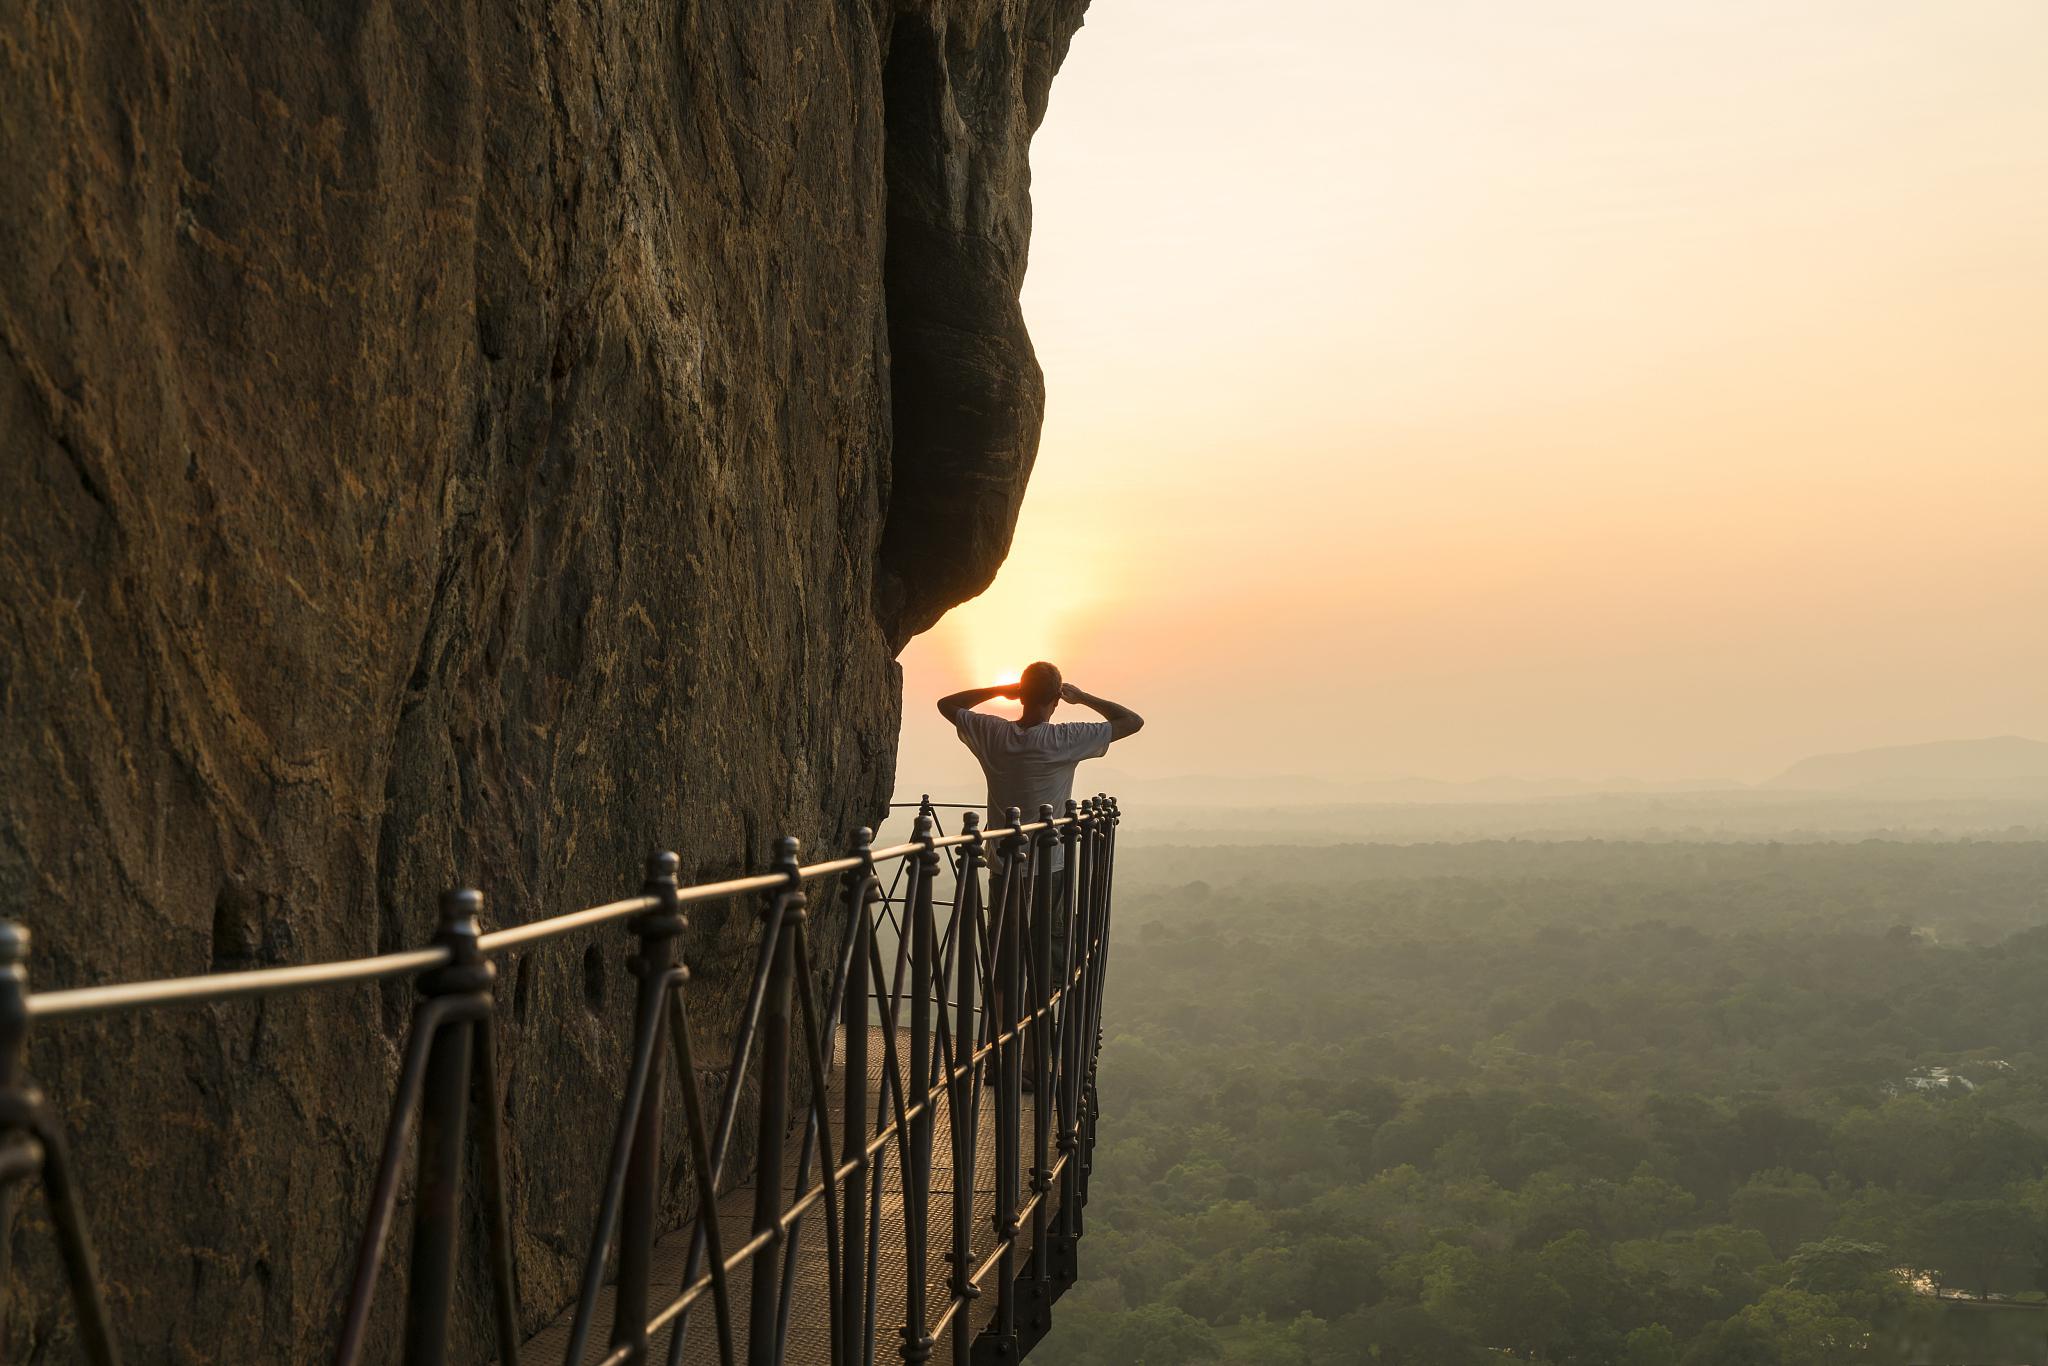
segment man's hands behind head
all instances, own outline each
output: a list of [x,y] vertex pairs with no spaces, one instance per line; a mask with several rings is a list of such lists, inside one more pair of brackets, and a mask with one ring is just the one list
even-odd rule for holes
[[1110,724],[1112,740],[1121,739],[1137,732],[1143,725],[1143,719],[1130,709],[1112,701],[1088,693],[1071,684],[1063,682],[1060,692],[1061,700],[1091,708],[1103,715]]

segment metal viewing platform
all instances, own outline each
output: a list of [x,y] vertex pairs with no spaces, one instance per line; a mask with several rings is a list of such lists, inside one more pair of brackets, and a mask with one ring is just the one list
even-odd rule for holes
[[[500,1362],[865,1366],[881,1358],[973,1364],[1017,1361],[1049,1331],[1053,1303],[1075,1279],[1099,1105],[1095,1085],[1119,810],[1103,796],[984,832],[972,810],[949,837],[927,798],[908,842],[877,850],[863,830],[847,855],[803,866],[794,839],[778,840],[771,872],[715,883],[679,887],[674,854],[653,855],[640,895],[486,934],[479,892],[448,892],[431,946],[363,959],[41,993],[28,991],[26,931],[0,923],[0,1198],[38,1187],[48,1208],[86,1360],[116,1363],[119,1339],[92,1256],[82,1184],[67,1158],[61,1107],[25,1079],[27,1031],[66,1019],[408,976],[419,988],[352,1276],[337,1291],[333,1362],[446,1363],[463,1261],[465,1171],[482,1206],[483,1257]],[[603,1178],[593,1227],[566,1231],[586,1247],[579,1296],[536,1336],[523,1332],[507,1193],[493,959],[528,944],[607,929],[634,937],[635,1021],[609,1152],[589,1156]],[[715,1107],[705,1099],[678,942],[691,904],[755,898],[763,923],[747,992]],[[656,1227],[671,1173],[660,1170],[667,1087],[681,1100],[691,1219],[678,1228]],[[389,1349],[372,1348],[372,1307],[385,1269],[403,1280],[403,1328]],[[837,897],[846,914],[834,944],[811,933],[817,896]],[[407,1172],[414,1173],[409,1258],[390,1249]]]

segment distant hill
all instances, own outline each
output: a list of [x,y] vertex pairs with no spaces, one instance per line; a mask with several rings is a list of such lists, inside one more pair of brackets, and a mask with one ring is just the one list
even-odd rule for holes
[[1648,781],[1625,777],[1592,779],[1502,776],[1466,781],[1405,777],[1347,781],[1307,776],[1252,776],[1182,775],[1142,778],[1105,767],[1086,780],[1129,800],[1143,799],[1155,804],[1249,807],[1267,806],[1512,803],[1574,799],[1613,794],[1635,795],[1713,792],[1739,789],[1742,785],[1719,779]]
[[1935,742],[1815,756],[1801,760],[1764,785],[1772,789],[1915,798],[1968,797],[2027,797],[2048,795],[2048,744],[2013,735],[1983,739]]
[[1449,781],[1413,776],[1340,779],[1303,775],[1238,775],[1194,774],[1143,776],[1107,766],[1085,770],[1084,783],[1151,806],[1244,809],[1577,804],[1632,799],[1644,801],[1688,797],[1711,803],[1748,800],[1774,804],[1811,797],[1888,802],[1971,800],[2048,802],[2048,743],[2012,736],[1885,747],[1808,757],[1757,786],[1725,779],[1646,780],[1620,776],[1601,778],[1498,776],[1466,781]]

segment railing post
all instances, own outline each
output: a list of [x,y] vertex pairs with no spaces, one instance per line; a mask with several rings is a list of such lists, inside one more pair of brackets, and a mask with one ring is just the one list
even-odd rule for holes
[[1106,977],[1106,962],[1110,944],[1107,918],[1113,906],[1113,889],[1117,831],[1121,822],[1120,804],[1117,798],[1111,796],[1108,800],[1110,819],[1104,859],[1103,896],[1104,923],[1102,929],[1103,964]]
[[[727,1115],[736,1115],[737,1081],[745,1068],[736,1058],[721,1115],[721,1137],[713,1145],[700,1091],[687,1002],[688,967],[679,959],[666,975],[673,988],[665,994],[670,1040],[678,1077],[678,1090],[683,1106],[687,1149],[693,1170],[697,1212],[681,1278],[681,1288],[686,1290],[695,1279],[700,1259],[708,1255],[718,1357],[727,1366],[737,1362],[723,1241],[718,1228],[719,1188],[726,1142],[723,1126]],[[687,1347],[691,1308],[682,1305],[672,1318],[667,1355],[668,1366],[681,1366]],[[747,1046],[743,1041],[736,1052],[743,1056]],[[678,915],[684,930],[688,920]]]
[[1099,1117],[1099,1097],[1096,1086],[1096,1070],[1102,1043],[1102,1014],[1112,930],[1116,830],[1121,821],[1117,799],[1100,794],[1097,809],[1106,818],[1100,844],[1100,868],[1095,930],[1097,947],[1091,989],[1091,1025],[1085,1042],[1088,1049],[1088,1162],[1084,1167],[1084,1200],[1086,1189],[1086,1174],[1091,1171],[1096,1122]]
[[446,1336],[456,1288],[463,1180],[462,1159],[468,1106],[478,1108],[479,1152],[501,1364],[515,1366],[518,1356],[516,1292],[503,1178],[502,1137],[495,1078],[496,1048],[493,1022],[495,966],[482,956],[479,942],[482,893],[466,888],[443,894],[434,944],[446,958],[421,976],[398,1081],[334,1358],[338,1366],[354,1366],[364,1351],[382,1258],[395,1215],[408,1135],[418,1117],[414,1236],[403,1328],[404,1360],[410,1366],[440,1366],[447,1358]]
[[1037,821],[1046,826],[1033,834],[1032,909],[1029,923],[1032,988],[1025,998],[1028,1005],[1033,1129],[1030,1186],[1033,1195],[1027,1317],[1019,1327],[1021,1349],[1028,1352],[1051,1328],[1051,1161],[1054,1105],[1052,1031],[1054,1020],[1051,1002],[1054,932],[1058,885],[1052,862],[1059,847],[1058,832],[1049,826],[1055,815],[1049,803],[1039,807]]
[[1070,798],[1064,806],[1069,824],[1060,831],[1064,859],[1063,882],[1066,916],[1058,986],[1062,994],[1059,1007],[1058,1150],[1061,1158],[1060,1203],[1053,1243],[1053,1274],[1056,1293],[1073,1284],[1078,1278],[1077,1242],[1080,1235],[1079,1130],[1078,1110],[1081,1093],[1081,1032],[1086,1023],[1085,992],[1075,989],[1086,947],[1085,930],[1089,909],[1085,893],[1081,814],[1079,805]]
[[1016,1242],[1021,1226],[1018,1216],[1021,1156],[1022,1040],[1017,1032],[1021,1014],[1022,911],[1029,838],[1014,831],[1023,821],[1019,808],[1009,807],[1004,815],[1011,832],[1003,838],[1002,904],[996,908],[994,993],[990,1005],[990,1037],[997,1041],[995,1063],[995,1193],[992,1224],[999,1251],[995,1268],[997,1305],[993,1321],[976,1342],[973,1359],[981,1366],[1006,1366],[1019,1360]]
[[911,1108],[904,1202],[907,1279],[901,1358],[912,1366],[929,1360],[932,1354],[926,1287],[929,1258],[929,1196],[934,1124],[932,1073],[933,1037],[933,991],[936,945],[932,890],[941,857],[933,846],[935,820],[928,805],[914,823],[912,839],[925,847],[912,857],[912,882],[907,910],[911,980],[908,1102]]
[[948,1288],[958,1304],[951,1335],[953,1366],[971,1366],[973,1341],[970,1306],[980,1292],[973,1282],[973,1234],[980,1069],[976,1061],[978,1026],[976,1007],[977,974],[976,943],[982,911],[981,880],[985,859],[979,812],[968,811],[962,816],[962,832],[967,838],[958,865],[952,927],[956,991],[954,1067],[949,1081],[949,1117],[954,1153],[951,1272]]
[[635,1362],[646,1355],[652,1251],[659,1208],[665,1071],[662,1056],[669,976],[675,964],[676,944],[685,927],[678,899],[678,856],[665,850],[650,857],[641,895],[654,897],[659,905],[633,918],[630,927],[638,942],[627,968],[638,981],[634,1037],[650,1039],[647,1078],[639,1105],[624,1183],[611,1348],[631,1348]]
[[[406,1366],[443,1366],[446,1360],[446,1335],[455,1292],[466,1116],[470,1104],[473,1031],[451,1021],[435,1030],[426,1061],[421,1107],[412,1259],[409,1273],[405,1333]],[[482,894],[470,888],[444,894],[435,942],[450,951],[450,962],[422,977],[419,990],[429,1000],[487,997],[496,970],[478,951]]]
[[1087,1202],[1094,1144],[1093,1093],[1101,1004],[1099,971],[1104,945],[1107,893],[1105,856],[1109,816],[1106,798],[1099,795],[1085,803],[1090,819],[1087,835],[1087,886],[1088,914],[1080,989],[1082,1014],[1076,1045],[1080,1063],[1081,1096],[1078,1115],[1081,1133],[1079,1156],[1080,1214]]
[[[786,886],[770,893],[765,922],[773,943],[761,1022],[762,1044],[753,1235],[773,1235],[753,1257],[748,1349],[750,1366],[778,1366],[781,1354],[779,1339],[779,1263],[773,1252],[779,1246],[789,1102],[790,1040],[793,1021],[794,926],[805,913],[796,839],[786,836],[777,840],[773,869],[787,877]],[[738,1087],[741,1079],[735,1075],[730,1084]]]
[[91,1366],[113,1366],[118,1360],[88,1233],[78,1203],[61,1128],[39,1091],[27,1081],[24,1056],[28,1021],[28,981],[26,965],[31,939],[28,929],[14,922],[0,922],[0,1275],[9,1270],[7,1248],[15,1186],[32,1180],[41,1186],[54,1229],[70,1295],[79,1321],[80,1346]]
[[864,826],[855,837],[855,851],[862,865],[846,874],[842,895],[846,904],[850,942],[842,1008],[845,1058],[840,1166],[851,1168],[844,1180],[840,1299],[842,1340],[833,1359],[836,1366],[866,1366],[869,1337],[867,1317],[866,1217],[871,1164],[867,1154],[870,1019],[872,1008],[869,969],[873,903],[882,895],[872,859],[872,831]]

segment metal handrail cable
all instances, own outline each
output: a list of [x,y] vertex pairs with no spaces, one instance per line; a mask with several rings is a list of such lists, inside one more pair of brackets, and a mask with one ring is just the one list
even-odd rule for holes
[[[130,1008],[196,1003],[372,981],[426,971],[448,963],[448,950],[437,947],[323,962],[32,992],[25,1003],[30,1017],[46,1019],[93,1015]],[[483,934],[477,943],[486,956],[651,910],[654,902],[644,895],[589,907]],[[784,874],[768,873],[681,888],[677,901],[690,904],[772,889],[789,881]],[[806,881],[849,871],[862,865],[860,857],[848,856],[801,867],[796,876]],[[924,842],[909,842],[874,851],[870,858],[877,863],[901,859],[925,850]],[[988,832],[987,836],[1027,833],[1048,827],[1044,822]],[[932,842],[937,849],[965,845],[971,837],[957,835]],[[1070,818],[1052,821],[1051,825],[1067,824]]]

